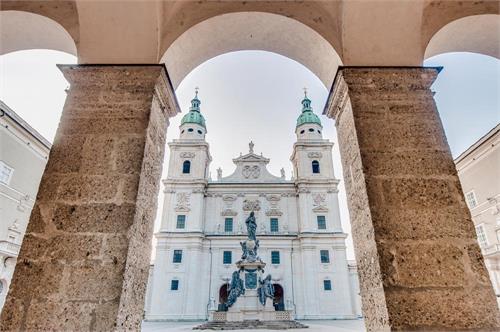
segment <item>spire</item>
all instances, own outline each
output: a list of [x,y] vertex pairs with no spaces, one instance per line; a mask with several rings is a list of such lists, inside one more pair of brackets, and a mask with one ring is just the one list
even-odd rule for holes
[[308,111],[312,111],[311,102],[311,101],[307,96],[307,88],[304,87],[304,98],[301,103],[303,104],[302,112]]
[[198,92],[199,88],[197,86],[195,89],[195,97],[191,100],[191,104],[190,111],[195,111],[200,112],[200,106],[201,102],[198,98]]
[[205,120],[203,116],[200,111],[200,106],[201,102],[198,98],[198,92],[199,88],[197,86],[195,89],[195,95],[194,97],[191,101],[191,106],[188,113],[184,115],[184,116],[181,121],[181,125],[182,125],[186,123],[192,123],[197,124],[205,128],[206,130]]
[[311,106],[311,101],[308,97],[307,94],[307,90],[308,89],[304,88],[304,97],[301,103],[302,103],[302,111],[300,115],[297,120],[297,127],[306,123],[312,123],[317,124],[321,126],[321,122],[319,118],[316,114],[315,115]]

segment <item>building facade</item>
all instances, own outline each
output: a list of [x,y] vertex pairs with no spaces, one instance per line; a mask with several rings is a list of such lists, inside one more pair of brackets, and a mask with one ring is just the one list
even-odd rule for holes
[[7,294],[24,234],[35,199],[40,181],[50,150],[51,144],[4,103],[0,100],[0,228],[0,309],[2,308]]
[[476,230],[478,240],[497,298],[500,304],[500,180],[500,150],[499,146],[500,140],[500,124],[499,124],[460,155],[455,161],[458,173],[463,190]]
[[165,198],[160,231],[156,234],[157,242],[155,264],[151,270],[146,300],[146,320],[206,319],[210,310],[214,310],[227,300],[230,277],[241,254],[240,242],[246,238],[245,220],[251,211],[255,212],[258,226],[257,233],[260,240],[259,256],[267,264],[266,273],[271,273],[276,294],[274,305],[276,310],[293,310],[297,319],[351,319],[361,315],[356,266],[347,262],[345,241],[347,234],[342,231],[338,202],[338,181],[333,172],[332,143],[322,137],[322,122],[313,112],[310,101],[306,96],[302,102],[302,109],[295,131],[298,138],[292,149],[293,178],[286,179],[283,169],[280,176],[274,176],[266,168],[270,160],[254,151],[254,144],[250,142],[248,152],[233,159],[236,169],[233,174],[223,177],[221,168],[217,170],[217,179],[213,180],[209,177],[210,153],[205,137],[207,130],[204,118],[200,112],[200,100],[195,96],[189,112],[182,119],[179,138],[168,144],[171,152],[167,177],[164,181]]

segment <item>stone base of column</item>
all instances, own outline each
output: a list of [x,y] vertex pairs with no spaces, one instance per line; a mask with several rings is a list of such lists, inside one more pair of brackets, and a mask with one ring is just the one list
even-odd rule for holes
[[372,68],[340,67],[325,112],[336,121],[358,268],[365,321],[368,331],[407,330],[499,330],[499,314],[494,295],[477,241],[474,229],[430,87],[439,73],[437,68]]

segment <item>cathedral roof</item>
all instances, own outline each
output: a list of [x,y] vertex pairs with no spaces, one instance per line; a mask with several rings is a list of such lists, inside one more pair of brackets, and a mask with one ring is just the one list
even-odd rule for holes
[[198,98],[198,92],[196,89],[196,92],[195,96],[191,101],[191,106],[189,112],[185,115],[183,117],[181,121],[181,125],[188,123],[198,124],[206,129],[206,125],[205,120],[203,116],[200,111],[200,106],[201,102]]
[[317,124],[321,126],[322,126],[321,122],[318,116],[314,113],[312,108],[311,105],[311,100],[308,98],[306,92],[302,101],[302,112],[300,116],[298,117],[296,127],[300,126],[307,123]]

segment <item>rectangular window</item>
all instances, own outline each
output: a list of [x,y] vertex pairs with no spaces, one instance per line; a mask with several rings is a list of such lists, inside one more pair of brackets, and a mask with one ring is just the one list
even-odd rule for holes
[[223,264],[231,264],[232,262],[232,252],[230,251],[223,251]]
[[328,250],[320,250],[321,263],[330,263],[329,252]]
[[323,280],[324,290],[329,291],[331,291],[332,290],[331,281],[332,280]]
[[2,161],[0,161],[0,182],[5,184],[8,185],[9,185],[14,169],[8,166]]
[[227,232],[233,232],[233,218],[225,218],[224,231]]
[[270,231],[273,232],[279,232],[279,227],[278,218],[271,218],[270,221]]
[[271,251],[271,263],[274,264],[280,264],[280,252],[278,251]]
[[173,263],[181,263],[182,261],[182,250],[174,250],[173,261]]
[[179,280],[171,280],[171,290],[178,290],[179,286]]
[[176,228],[179,229],[183,229],[185,228],[185,224],[186,216],[184,215],[178,215],[177,217],[177,221]]
[[318,230],[326,230],[326,220],[325,216],[317,216],[317,220]]
[[477,206],[477,202],[474,191],[469,191],[471,192],[466,193],[466,200],[469,207],[471,209],[475,208]]
[[486,247],[488,244],[487,238],[485,232],[483,224],[476,226],[476,231],[478,240],[480,247]]

